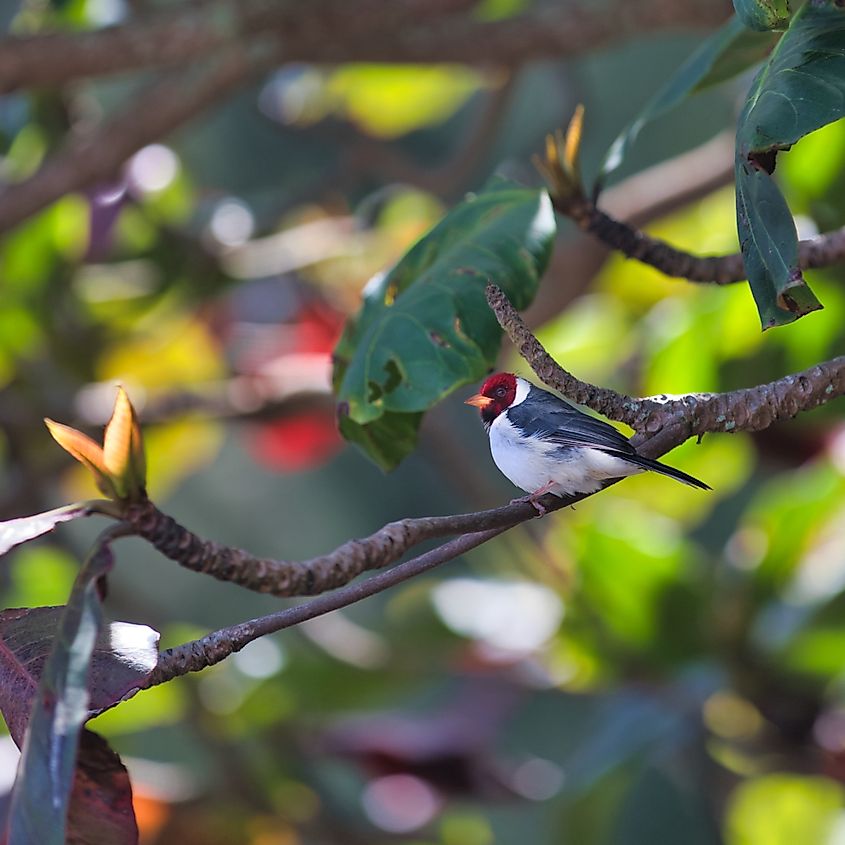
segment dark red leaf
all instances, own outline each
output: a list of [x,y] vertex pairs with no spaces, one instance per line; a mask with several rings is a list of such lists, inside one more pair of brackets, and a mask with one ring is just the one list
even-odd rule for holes
[[84,728],[81,734],[76,771],[69,806],[67,828],[67,845],[135,845],[138,841],[138,830],[132,803],[132,792],[128,774],[119,757],[102,737]]
[[[17,744],[21,744],[32,707],[32,703],[46,659],[50,652],[61,616],[66,608],[60,606],[4,610],[0,614],[0,709]],[[100,712],[124,698],[153,670],[158,658],[158,633],[146,626],[120,622],[113,622],[101,628],[94,647],[88,684],[90,695],[88,709],[90,714]]]

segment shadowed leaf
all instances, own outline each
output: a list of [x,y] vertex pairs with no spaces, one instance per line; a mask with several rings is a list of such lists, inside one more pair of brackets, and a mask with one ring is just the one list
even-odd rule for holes
[[731,78],[764,59],[776,42],[777,37],[771,33],[750,32],[735,16],[703,42],[631,123],[619,135],[608,150],[597,180],[596,190],[600,190],[609,175],[619,167],[643,128],[653,120],[671,110],[693,94]]
[[766,64],[755,78],[738,124],[736,170],[737,192],[737,221],[742,251],[751,286],[764,328],[788,323],[821,306],[803,279],[798,262],[797,235],[788,206],[771,177],[777,151],[788,148],[805,135],[845,115],[845,10],[832,3],[806,3],[797,13]]
[[67,828],[67,842],[71,845],[135,845],[138,840],[138,830],[132,803],[132,790],[128,774],[119,757],[103,738],[84,728],[81,733],[77,764],[69,806]]
[[[483,193],[470,197],[453,210],[385,275],[374,278],[365,290],[363,306],[357,317],[349,322],[335,352],[334,386],[344,419],[341,428],[346,438],[362,445],[369,455],[386,469],[396,465],[413,447],[412,433],[422,413],[458,387],[481,378],[494,363],[502,332],[486,303],[484,291],[490,281],[502,287],[517,308],[525,308],[533,298],[550,253],[555,224],[549,198],[544,191],[524,189],[504,180],[494,180]],[[405,414],[415,418],[410,422],[402,419]]]

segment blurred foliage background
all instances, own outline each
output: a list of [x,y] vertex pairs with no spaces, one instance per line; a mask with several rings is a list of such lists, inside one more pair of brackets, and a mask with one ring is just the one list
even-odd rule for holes
[[[681,490],[661,477],[632,479],[565,512],[514,530],[431,576],[253,645],[211,670],[147,691],[94,721],[130,767],[144,843],[288,845],[483,845],[511,843],[798,845],[845,842],[845,428],[838,402],[758,435],[712,436],[674,451],[670,462],[712,484],[712,495]],[[515,494],[494,469],[477,417],[454,396],[426,418],[418,452],[387,477],[337,437],[328,385],[330,349],[368,278],[391,264],[457,200],[497,171],[528,184],[539,184],[528,160],[579,101],[586,104],[585,172],[593,173],[610,141],[703,36],[701,32],[657,32],[627,37],[586,56],[527,64],[511,72],[456,66],[286,65],[170,136],[137,152],[114,181],[63,198],[4,236],[0,250],[0,514],[7,519],[91,494],[90,483],[51,442],[40,420],[47,416],[94,430],[106,420],[116,380],[125,384],[147,422],[150,494],[162,508],[203,536],[283,559],[309,558],[398,517],[468,510],[503,503]],[[746,285],[716,288],[668,279],[637,263],[607,256],[561,221],[559,243],[529,320],[556,359],[583,379],[635,394],[725,390],[764,382],[843,352],[845,309],[841,268],[806,274],[826,309],[763,335]],[[700,254],[736,251],[733,188],[688,190],[701,175],[693,160],[673,176],[630,177],[731,129],[748,77],[700,95],[647,129],[610,194],[632,212],[652,215],[647,230]],[[165,647],[276,608],[279,602],[181,570],[138,541],[121,544],[108,602],[110,615],[161,629]],[[130,97],[137,80],[120,77],[0,96],[0,172],[5,183],[27,178],[78,121],[96,121]],[[780,157],[777,175],[804,234],[843,224],[845,127],[840,121]],[[62,604],[96,526],[74,524],[2,561],[0,599],[4,607]],[[93,28],[124,19],[136,4],[94,0],[6,4],[2,22],[14,34]],[[17,753],[8,737],[0,740],[0,793],[10,789]],[[527,4],[487,1],[483,13],[507,17]],[[707,171],[730,173],[730,143],[723,159],[700,158]],[[525,365],[506,348],[500,364],[524,373]]]

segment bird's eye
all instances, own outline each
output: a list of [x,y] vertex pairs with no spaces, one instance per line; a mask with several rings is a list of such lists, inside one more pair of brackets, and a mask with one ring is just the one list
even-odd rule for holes
[[506,389],[504,387],[500,387],[495,390],[496,395],[500,397],[504,397],[506,393]]

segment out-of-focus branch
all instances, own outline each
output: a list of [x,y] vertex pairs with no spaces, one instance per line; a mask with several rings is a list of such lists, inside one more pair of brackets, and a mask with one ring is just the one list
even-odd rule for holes
[[24,87],[62,86],[74,80],[148,68],[160,69],[186,64],[237,46],[245,52],[253,50],[255,37],[274,40],[277,60],[304,60],[313,52],[316,60],[336,61],[346,39],[366,37],[377,43],[378,33],[425,21],[431,17],[462,11],[473,5],[473,0],[393,0],[389,5],[377,0],[359,0],[354,5],[343,0],[314,0],[306,6],[296,0],[192,0],[121,24],[83,33],[53,33],[0,39],[0,94]]
[[526,326],[503,292],[491,284],[487,289],[487,299],[501,326],[540,379],[572,400],[585,405],[612,419],[624,422],[640,432],[656,432],[671,426],[683,426],[687,437],[710,432],[757,431],[825,403],[845,393],[845,356],[841,356],[769,383],[725,393],[696,393],[675,397],[664,396],[635,398],[581,381],[560,366],[547,352]]
[[354,4],[339,0],[314,0],[306,5],[291,0],[207,0],[128,23],[88,33],[39,35],[0,40],[0,93],[21,87],[63,85],[75,79],[191,62],[242,41],[247,45],[256,34],[276,37],[276,61],[335,63],[350,61],[447,62],[513,67],[532,61],[579,54],[596,49],[632,34],[678,27],[711,28],[723,22],[731,12],[731,4],[722,0],[715,2],[644,0],[634,4],[622,0],[597,7],[588,0],[535,3],[521,15],[500,21],[484,21],[471,12],[476,3],[465,0],[359,0]]
[[165,76],[140,93],[122,112],[96,129],[70,138],[62,149],[49,159],[31,177],[0,189],[0,232],[9,229],[64,195],[112,177],[132,154],[146,145],[161,138],[234,90],[253,74],[271,67],[267,53],[258,49],[252,52],[232,50],[191,70]]

